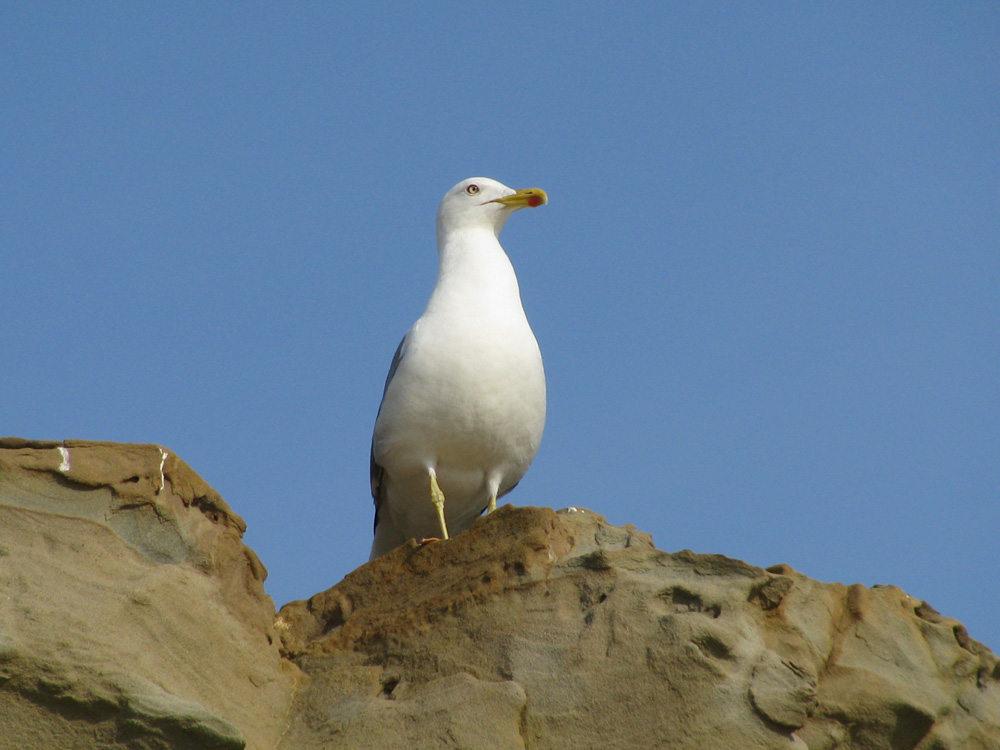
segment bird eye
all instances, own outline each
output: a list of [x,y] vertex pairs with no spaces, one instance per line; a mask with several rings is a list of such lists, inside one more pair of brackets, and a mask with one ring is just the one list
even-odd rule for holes
[[466,189],[467,194],[472,195],[477,195],[480,191],[480,187],[475,184],[470,184]]

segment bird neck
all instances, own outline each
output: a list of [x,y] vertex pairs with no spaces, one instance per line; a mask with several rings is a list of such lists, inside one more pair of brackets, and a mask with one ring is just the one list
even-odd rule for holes
[[439,237],[439,266],[437,282],[433,296],[449,299],[456,295],[465,299],[473,299],[485,305],[520,303],[519,287],[513,267],[492,229],[478,227],[449,232],[446,237]]

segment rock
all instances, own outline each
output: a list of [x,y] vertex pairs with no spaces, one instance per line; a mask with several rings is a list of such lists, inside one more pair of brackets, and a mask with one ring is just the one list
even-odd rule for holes
[[240,539],[246,525],[207,484],[174,454],[158,446],[84,442],[46,443],[4,439],[0,449],[0,748],[212,748],[275,747],[299,670],[280,657],[273,627],[274,605],[262,588],[266,570]]
[[[306,747],[334,741],[359,716],[379,712],[388,727],[420,725],[409,747],[447,746],[446,725],[415,718],[412,696],[396,696],[401,684],[428,702],[443,678],[463,676],[472,681],[514,685],[527,697],[523,711],[514,716],[500,700],[478,704],[477,717],[498,726],[497,736],[518,732],[524,748],[597,747],[745,748],[1000,748],[1000,688],[996,657],[980,644],[962,642],[964,630],[954,620],[928,615],[928,608],[896,588],[817,583],[785,566],[768,571],[720,556],[656,551],[648,535],[607,525],[598,514],[505,506],[447,544],[404,547],[355,571],[333,588],[306,601],[287,604],[277,616],[286,653],[314,678],[300,693],[286,747]],[[362,663],[370,683],[329,691],[328,685]],[[323,727],[307,720],[320,705],[329,707]],[[389,747],[399,733],[393,728],[372,745]]]
[[186,465],[158,446],[35,442],[0,441],[0,585],[0,687],[0,748],[395,748],[711,748],[829,750],[980,750],[1000,748],[1000,663],[990,650],[970,638],[961,625],[894,587],[818,583],[784,565],[765,570],[718,555],[663,552],[633,526],[615,527],[590,510],[504,507],[448,542],[405,546],[359,568],[329,590],[283,607],[272,622],[273,608],[263,589],[264,568],[241,542],[242,522]]

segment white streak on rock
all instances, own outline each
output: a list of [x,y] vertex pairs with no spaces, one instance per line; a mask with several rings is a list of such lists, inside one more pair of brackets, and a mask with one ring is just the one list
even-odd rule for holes
[[59,472],[69,472],[71,467],[69,450],[65,446],[61,446],[56,449],[59,451],[61,458],[61,462],[58,468]]
[[159,470],[159,485],[155,493],[159,494],[165,486],[165,481],[164,468],[165,462],[168,456],[168,452],[161,448],[159,448],[161,455],[161,460]]

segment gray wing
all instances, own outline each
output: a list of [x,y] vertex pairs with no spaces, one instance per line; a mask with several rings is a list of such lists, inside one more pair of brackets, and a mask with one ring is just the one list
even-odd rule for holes
[[[376,462],[374,455],[374,435],[373,437],[370,456],[370,472],[371,490],[376,509],[374,525],[378,526],[378,512],[380,503],[382,499],[382,480],[384,473],[383,467]],[[393,379],[404,356],[410,334],[408,332],[401,341],[393,357],[386,379],[383,391],[383,402],[389,385]],[[381,411],[381,403],[376,418],[376,422]]]

